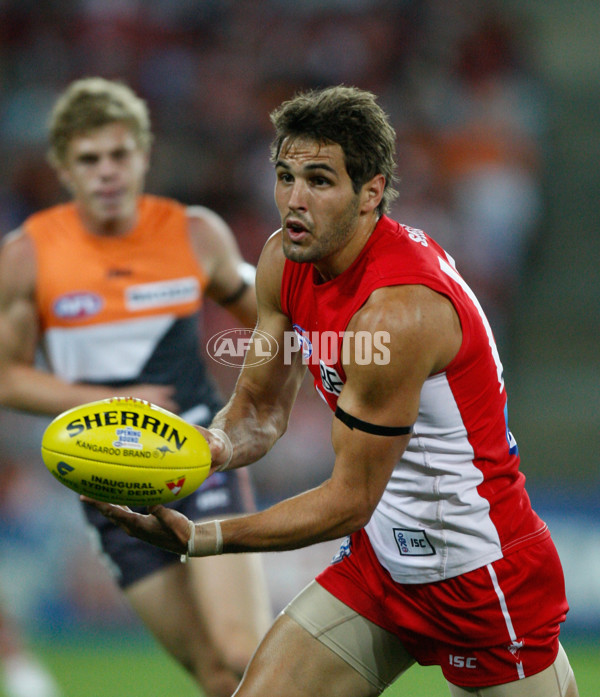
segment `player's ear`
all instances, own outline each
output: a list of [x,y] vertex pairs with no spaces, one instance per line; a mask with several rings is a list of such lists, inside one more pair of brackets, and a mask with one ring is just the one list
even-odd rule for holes
[[363,185],[361,192],[361,212],[368,213],[376,209],[379,205],[383,196],[386,181],[383,174],[377,174],[370,180]]

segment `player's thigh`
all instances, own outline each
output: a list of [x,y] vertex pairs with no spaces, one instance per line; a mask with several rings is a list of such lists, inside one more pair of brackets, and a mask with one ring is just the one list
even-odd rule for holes
[[230,646],[235,641],[250,643],[252,652],[272,622],[271,605],[261,557],[257,554],[239,554],[191,559],[188,563],[195,601],[206,620],[209,629],[215,641],[221,645]]
[[373,697],[380,692],[349,664],[290,617],[282,613],[261,642],[249,665],[238,689],[235,693],[235,697],[263,697],[267,695],[291,697]]
[[183,564],[176,561],[146,576],[125,588],[124,592],[129,603],[150,631],[182,662],[188,663],[194,652],[210,642],[205,623],[197,609],[188,579],[188,572]]
[[557,657],[553,664],[543,671],[523,679],[501,685],[482,688],[466,688],[456,686],[448,683],[452,697],[579,697],[575,678],[564,649],[560,645]]
[[415,663],[415,659],[407,651],[397,636],[370,621],[343,603],[317,583],[313,581],[291,601],[283,612],[293,619],[320,643],[338,656],[366,681],[375,690],[373,694],[378,694],[393,683],[404,672]]

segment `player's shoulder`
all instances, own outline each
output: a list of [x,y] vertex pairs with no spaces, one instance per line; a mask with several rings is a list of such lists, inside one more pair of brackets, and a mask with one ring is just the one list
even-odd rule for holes
[[278,259],[283,262],[285,258],[283,251],[282,240],[282,229],[280,228],[271,234],[267,239],[264,245],[262,253],[273,260]]
[[215,211],[203,205],[189,205],[185,207],[185,211],[188,221],[192,222],[196,221],[203,224],[214,224],[218,221],[223,221],[222,217]]
[[233,233],[226,221],[215,211],[207,207],[199,205],[194,205],[185,207],[185,212],[189,234],[193,240],[197,241],[205,251],[205,252],[214,247],[217,249],[223,245],[231,242],[233,238]]
[[30,295],[34,290],[36,274],[35,249],[31,238],[25,233],[24,229],[20,227],[7,234],[2,240],[0,246],[0,295],[4,298],[19,295]]
[[20,264],[29,261],[34,252],[31,238],[27,234],[24,226],[20,226],[5,235],[0,241],[0,251],[1,257],[4,263],[13,264]]
[[257,266],[257,291],[261,294],[266,291],[276,299],[279,305],[279,298],[285,261],[281,240],[281,230],[278,230],[269,237],[263,247]]
[[456,314],[453,305],[446,297],[427,286],[416,283],[393,285],[376,288],[353,316],[352,322],[358,326],[371,323],[383,323],[389,326],[401,328],[412,325],[435,327],[441,322]]
[[282,230],[277,230],[266,241],[261,252],[258,264],[259,269],[267,270],[275,273],[280,276],[283,272],[285,261],[281,239]]
[[376,289],[351,319],[347,328],[355,333],[384,331],[391,345],[403,353],[417,349],[419,353],[430,356],[431,361],[431,372],[436,372],[446,366],[458,352],[462,342],[462,332],[460,322],[456,311],[449,299],[426,286],[417,284],[389,286]]
[[28,231],[38,227],[49,226],[60,221],[60,225],[72,224],[72,219],[77,218],[76,206],[72,201],[61,203],[42,209],[31,214],[24,220],[21,227]]

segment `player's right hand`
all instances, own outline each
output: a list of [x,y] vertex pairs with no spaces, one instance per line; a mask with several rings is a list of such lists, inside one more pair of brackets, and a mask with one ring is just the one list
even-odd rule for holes
[[101,513],[122,529],[129,535],[177,554],[185,554],[190,536],[190,520],[179,512],[161,505],[156,505],[149,508],[147,514],[135,512],[126,506],[97,501],[81,494],[80,500],[93,506]]

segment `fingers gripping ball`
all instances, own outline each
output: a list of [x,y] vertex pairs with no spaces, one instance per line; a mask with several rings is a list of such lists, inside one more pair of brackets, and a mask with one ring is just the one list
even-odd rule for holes
[[43,461],[53,476],[70,489],[100,501],[130,505],[150,505],[178,500],[194,492],[204,481],[209,474],[211,458],[209,445],[197,429],[173,413],[145,401],[133,398],[112,398],[82,405],[64,412],[52,421],[43,434],[41,450]]

